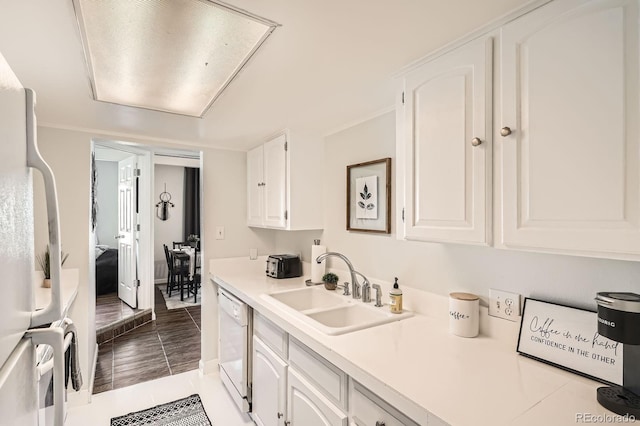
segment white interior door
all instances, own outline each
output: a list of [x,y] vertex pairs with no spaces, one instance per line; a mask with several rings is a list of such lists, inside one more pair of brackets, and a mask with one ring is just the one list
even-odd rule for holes
[[138,284],[137,273],[137,231],[136,192],[136,156],[132,156],[118,162],[118,226],[119,230],[118,241],[118,297],[133,308],[137,308],[137,288]]

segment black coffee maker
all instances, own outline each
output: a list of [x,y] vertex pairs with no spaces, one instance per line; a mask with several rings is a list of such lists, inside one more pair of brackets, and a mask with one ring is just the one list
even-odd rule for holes
[[601,387],[597,389],[597,400],[604,407],[620,415],[630,415],[640,419],[640,295],[634,293],[620,292],[598,292],[596,299],[598,307],[597,311],[598,333],[609,339],[623,344],[623,386]]

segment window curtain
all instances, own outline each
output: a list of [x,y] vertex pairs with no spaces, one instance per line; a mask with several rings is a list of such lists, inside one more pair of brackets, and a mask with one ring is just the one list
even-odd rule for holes
[[200,183],[199,168],[193,168],[185,167],[184,174],[184,221],[183,225],[184,235],[184,241],[187,241],[187,237],[190,235],[195,235],[200,236]]

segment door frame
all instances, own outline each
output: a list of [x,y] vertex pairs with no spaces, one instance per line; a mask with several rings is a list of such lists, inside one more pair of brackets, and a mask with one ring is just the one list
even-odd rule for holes
[[[95,152],[95,148],[103,148],[122,152],[129,155],[136,155],[140,172],[138,188],[139,212],[139,221],[141,228],[138,237],[138,256],[136,260],[138,264],[138,277],[140,284],[138,291],[138,309],[152,308],[154,319],[156,314],[153,310],[154,302],[153,269],[153,222],[150,217],[152,213],[150,203],[152,196],[153,171],[152,162],[152,150],[136,145],[121,141],[96,138],[92,138],[92,152]],[[95,249],[95,241],[91,240],[89,249]]]
[[[200,171],[200,223],[201,243],[202,244],[204,233],[203,213],[204,207],[203,152],[199,149],[188,150],[149,145],[112,139],[98,138],[91,138],[91,152],[95,153],[96,147],[119,151],[125,154],[138,156],[138,166],[140,173],[138,192],[139,208],[139,222],[141,226],[138,241],[138,258],[140,286],[138,290],[138,309],[152,309],[152,320],[156,318],[155,308],[154,241],[155,216],[153,207],[157,201],[154,196],[155,164],[180,165],[184,166],[187,159],[192,161],[196,160]],[[89,244],[91,253],[95,253],[95,241],[92,237]],[[95,307],[95,292],[93,292],[93,300],[89,302]],[[204,259],[204,248],[201,244],[201,257]],[[162,161],[158,162],[157,157],[165,157]],[[89,235],[93,235],[92,230]]]

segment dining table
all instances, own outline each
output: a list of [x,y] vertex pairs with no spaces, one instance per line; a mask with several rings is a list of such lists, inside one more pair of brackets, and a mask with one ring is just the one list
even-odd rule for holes
[[[187,285],[194,280],[197,261],[199,256],[199,252],[196,252],[196,249],[190,246],[184,246],[172,250],[174,258],[179,262],[181,271],[188,267]],[[184,301],[184,276],[181,274],[179,278],[180,292],[180,300]]]

